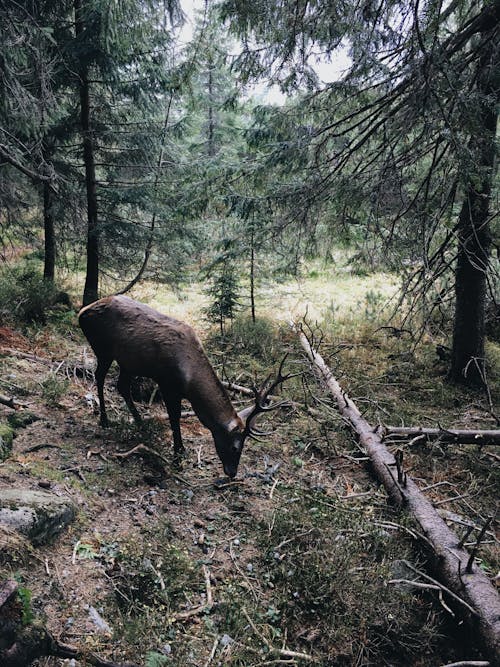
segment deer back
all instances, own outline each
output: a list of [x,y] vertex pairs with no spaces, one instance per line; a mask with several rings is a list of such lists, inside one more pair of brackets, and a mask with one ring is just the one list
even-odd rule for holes
[[104,298],[80,310],[79,324],[97,356],[116,360],[121,367],[132,375],[150,377],[171,393],[189,400],[201,422],[211,430],[231,423],[238,418],[225,389],[218,379],[203,349],[201,342],[192,327],[176,319],[160,313],[152,308],[123,295]]

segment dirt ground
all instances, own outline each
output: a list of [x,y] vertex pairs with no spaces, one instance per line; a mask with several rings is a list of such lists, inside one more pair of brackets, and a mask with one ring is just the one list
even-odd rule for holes
[[[372,556],[379,566],[388,567],[385,556],[375,555],[374,540],[402,540],[389,548],[423,567],[422,561],[401,526],[406,523],[387,506],[385,494],[372,480],[351,434],[330,414],[319,419],[299,404],[272,415],[273,433],[262,442],[247,442],[235,483],[226,481],[209,433],[193,415],[182,419],[182,432],[188,456],[179,472],[142,452],[123,456],[139,444],[154,449],[169,462],[171,458],[169,425],[161,403],[138,406],[147,421],[144,430],[133,426],[110,377],[105,388],[112,428],[102,429],[98,424],[96,396],[91,374],[81,372],[93,362],[78,338],[64,344],[39,335],[34,341],[4,327],[0,332],[1,393],[13,395],[40,419],[16,431],[12,456],[0,465],[1,487],[43,488],[70,498],[77,507],[77,519],[49,545],[31,549],[25,545],[0,564],[2,578],[16,576],[31,593],[33,614],[60,640],[116,661],[129,660],[148,665],[307,665],[436,665],[479,656],[472,637],[456,642],[455,621],[431,593],[405,591],[404,611],[417,608],[421,619],[410,642],[410,625],[403,625],[402,636],[387,649],[378,646],[391,630],[375,631],[387,607],[366,611],[367,625],[348,619],[345,632],[326,637],[331,590],[325,594],[325,610],[300,607],[301,581],[292,581],[303,560],[322,572],[330,552],[338,547],[325,539],[340,514],[334,538],[341,547],[352,529],[363,548],[341,567],[355,583],[356,596],[371,591],[372,582],[359,584],[358,572],[369,578]],[[499,476],[478,478],[458,452],[434,450],[416,462],[418,480],[434,486],[430,496],[438,502],[461,492],[475,521],[492,510]],[[485,548],[486,568],[490,570],[498,557],[498,541],[493,534]],[[481,467],[499,466],[493,448],[474,455]],[[346,619],[353,607],[344,593],[336,604]],[[287,518],[304,515],[304,522],[287,535]],[[46,657],[39,665],[62,665],[70,662]],[[476,498],[487,488],[486,509],[476,505]],[[462,516],[464,510],[442,502],[442,509]],[[302,586],[314,598],[314,579]],[[0,406],[0,422],[13,410]],[[432,627],[432,642],[422,629]],[[309,565],[301,575],[306,579],[312,570]],[[352,626],[360,633],[354,642]],[[389,573],[382,587],[388,590]],[[363,529],[355,527],[362,516]]]

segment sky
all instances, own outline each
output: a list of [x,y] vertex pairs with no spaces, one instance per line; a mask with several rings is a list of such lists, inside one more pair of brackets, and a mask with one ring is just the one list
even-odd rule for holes
[[[324,59],[319,58],[313,65],[320,79],[324,83],[328,83],[340,79],[342,75],[349,65],[349,59],[346,50],[341,50],[333,55],[332,62],[328,62]],[[205,0],[181,0],[181,7],[186,16],[186,20],[180,31],[180,40],[187,43],[192,38],[195,11],[203,11]],[[265,82],[259,82],[250,87],[249,91],[249,95],[259,98],[263,103],[282,105],[286,100],[286,96],[281,93],[277,85],[270,86]]]

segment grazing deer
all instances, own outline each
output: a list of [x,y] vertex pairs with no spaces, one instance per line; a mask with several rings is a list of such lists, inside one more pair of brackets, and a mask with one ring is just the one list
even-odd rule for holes
[[291,375],[282,376],[283,358],[276,379],[269,385],[269,377],[260,390],[255,390],[255,405],[236,413],[227,392],[217,377],[194,330],[187,324],[162,314],[150,307],[125,296],[111,296],[99,300],[83,308],[79,314],[79,323],[97,358],[96,378],[100,410],[100,424],[104,427],[108,425],[103,392],[104,380],[112,362],[116,360],[120,369],[117,387],[137,424],[142,420],[131,398],[131,381],[134,376],[150,377],[158,383],[167,409],[173,435],[174,460],[178,461],[184,451],[180,429],[181,399],[188,399],[201,423],[211,431],[217,453],[229,478],[235,478],[245,439],[249,436],[263,435],[253,425],[259,414],[283,405],[283,401],[269,405],[268,395]]

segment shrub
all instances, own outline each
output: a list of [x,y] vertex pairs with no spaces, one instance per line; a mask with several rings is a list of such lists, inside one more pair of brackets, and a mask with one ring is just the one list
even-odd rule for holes
[[64,377],[62,378],[57,376],[55,372],[51,371],[43,381],[41,384],[42,388],[42,396],[47,405],[54,407],[58,405],[61,398],[67,391],[69,387],[69,380]]
[[52,307],[57,300],[59,293],[53,284],[45,279],[37,270],[27,265],[23,265],[10,270],[4,270],[0,275],[0,318],[16,320],[24,324],[39,323],[45,323],[47,310]]
[[408,665],[413,652],[424,656],[438,636],[437,623],[429,620],[429,602],[407,590],[386,585],[393,576],[394,569],[410,549],[403,541],[395,539],[360,513],[356,516],[331,502],[324,504],[321,493],[304,498],[295,497],[293,504],[285,503],[280,511],[273,514],[272,534],[262,532],[262,547],[266,554],[262,564],[264,575],[273,591],[273,609],[269,608],[265,622],[274,624],[306,642],[311,642],[336,665],[352,665],[356,655],[360,664],[383,665]]
[[253,322],[250,316],[246,315],[237,317],[234,321],[228,336],[232,344],[240,351],[251,355],[263,361],[269,361],[274,359],[276,355],[276,351],[281,349],[280,341],[277,328],[274,322],[267,318],[259,317]]

